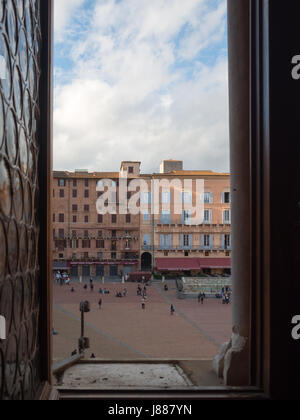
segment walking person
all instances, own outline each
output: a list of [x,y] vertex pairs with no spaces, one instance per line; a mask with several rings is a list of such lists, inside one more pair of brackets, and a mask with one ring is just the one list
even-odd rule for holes
[[172,303],[170,310],[171,317],[172,316],[173,316],[175,312],[175,309]]
[[102,300],[101,297],[98,303],[99,309],[103,308],[102,307]]
[[205,295],[203,294],[202,293],[200,299],[202,306],[204,303]]
[[141,303],[142,305],[142,309],[145,310],[145,299],[143,298]]

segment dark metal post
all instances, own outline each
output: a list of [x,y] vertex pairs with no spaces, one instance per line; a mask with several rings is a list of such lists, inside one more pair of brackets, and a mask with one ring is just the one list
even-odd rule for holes
[[81,335],[79,339],[79,344],[78,346],[79,350],[79,354],[83,354],[85,350],[89,348],[90,346],[90,342],[88,338],[86,337],[84,337],[84,313],[86,313],[90,312],[90,303],[87,301],[83,301],[80,303],[81,321]]

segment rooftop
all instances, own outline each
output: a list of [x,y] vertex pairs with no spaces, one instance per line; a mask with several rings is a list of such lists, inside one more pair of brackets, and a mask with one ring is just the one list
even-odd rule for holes
[[[54,178],[70,178],[70,179],[74,178],[78,179],[83,178],[83,179],[87,178],[98,179],[105,178],[109,178],[114,179],[119,178],[120,174],[119,172],[90,172],[92,173],[85,172],[81,172],[57,171],[53,171]],[[175,171],[168,173],[155,173],[141,174],[140,177],[144,177],[159,176],[157,177],[166,176],[199,176],[208,177],[212,176],[213,177],[230,176],[230,173],[223,173],[211,171],[191,170],[184,170],[182,171]]]

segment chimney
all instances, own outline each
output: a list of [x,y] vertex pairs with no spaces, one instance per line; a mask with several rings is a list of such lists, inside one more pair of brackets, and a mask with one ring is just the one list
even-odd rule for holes
[[170,160],[163,160],[160,166],[160,173],[170,173],[174,171],[182,171],[183,169],[183,161],[179,160],[175,160],[170,159]]

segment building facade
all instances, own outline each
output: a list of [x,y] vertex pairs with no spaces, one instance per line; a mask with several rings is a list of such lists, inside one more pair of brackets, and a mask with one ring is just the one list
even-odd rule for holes
[[[183,162],[170,160],[162,162],[159,173],[149,174],[142,174],[140,170],[141,162],[122,162],[120,172],[104,172],[90,173],[84,170],[75,170],[75,172],[53,172],[53,270],[68,270],[73,277],[112,277],[142,271],[151,271],[157,273],[190,274],[213,273],[229,273],[231,265],[231,247],[230,178],[229,174],[206,171],[183,171]],[[99,203],[101,199],[107,204],[113,204],[109,212],[99,210]],[[113,192],[106,201],[103,197],[109,189]]]

